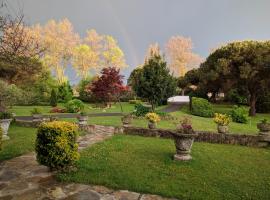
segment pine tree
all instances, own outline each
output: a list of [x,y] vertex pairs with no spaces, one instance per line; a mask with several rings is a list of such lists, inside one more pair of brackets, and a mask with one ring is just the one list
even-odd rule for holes
[[56,107],[57,105],[57,100],[58,102],[57,98],[57,94],[55,89],[52,89],[51,94],[50,100],[50,104],[52,107]]
[[138,79],[136,92],[139,97],[147,99],[150,104],[151,104],[153,112],[154,110],[156,105],[162,104],[165,101],[170,97],[175,94],[176,86],[176,79],[170,74],[170,70],[167,68],[166,63],[162,57],[163,56],[157,55],[152,55],[147,61],[144,65]]

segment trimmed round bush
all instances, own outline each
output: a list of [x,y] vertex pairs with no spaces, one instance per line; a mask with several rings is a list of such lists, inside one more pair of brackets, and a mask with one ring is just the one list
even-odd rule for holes
[[204,117],[213,117],[214,113],[212,106],[208,101],[208,100],[202,98],[192,97],[192,108],[191,113],[194,115]]
[[42,123],[38,128],[36,141],[35,145],[35,149],[37,156],[37,161],[41,164],[47,166],[52,170],[66,169],[71,166],[79,159],[78,146],[76,142],[78,135],[78,128],[76,124],[68,122],[60,121],[53,121],[51,122]]
[[84,108],[84,104],[81,100],[76,99],[68,101],[65,105],[65,107],[68,113],[77,113],[83,110]]
[[230,115],[231,113],[231,117],[233,122],[242,123],[247,123],[248,121],[248,112],[244,107],[234,106],[233,109],[232,108]]

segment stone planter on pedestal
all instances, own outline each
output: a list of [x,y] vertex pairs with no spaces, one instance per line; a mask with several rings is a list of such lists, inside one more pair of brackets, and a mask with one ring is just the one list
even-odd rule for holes
[[1,127],[3,131],[2,141],[3,140],[7,140],[9,139],[8,132],[9,127],[12,120],[13,119],[1,119],[0,122]]
[[197,135],[193,130],[189,130],[189,133],[179,132],[174,132],[173,135],[174,140],[176,149],[176,153],[174,156],[174,160],[185,161],[191,160],[192,159],[191,154],[190,156],[192,146],[195,138]]
[[148,128],[151,129],[156,129],[156,125],[157,126],[155,122],[148,122]]
[[129,127],[131,123],[132,119],[132,117],[128,115],[124,116],[121,118],[123,126],[124,127]]
[[229,129],[230,128],[226,125],[217,125],[218,134],[219,133],[224,134],[228,133]]
[[78,120],[79,122],[78,121],[79,126],[87,125],[88,123],[88,116],[86,115],[82,115],[78,116]]

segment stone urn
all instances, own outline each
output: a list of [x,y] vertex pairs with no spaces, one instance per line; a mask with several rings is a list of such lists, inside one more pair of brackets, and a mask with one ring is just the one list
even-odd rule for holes
[[218,133],[225,134],[229,132],[229,128],[228,125],[219,125],[218,123],[217,127]]
[[258,130],[259,128],[259,134],[266,135],[264,134],[269,134],[270,136],[270,123],[264,122],[259,123],[257,125]]
[[9,139],[8,132],[9,127],[12,120],[13,119],[1,119],[0,122],[1,127],[3,131],[2,141],[3,140],[7,140]]
[[184,129],[173,132],[173,137],[175,144],[176,149],[176,153],[174,156],[174,160],[185,161],[191,160],[192,158],[191,154],[190,156],[192,146],[195,138],[197,135],[192,129],[188,130],[182,130]]
[[148,124],[148,128],[151,129],[156,129],[157,125],[157,123],[149,121]]
[[132,116],[128,115],[126,115],[121,118],[123,126],[124,127],[129,127],[131,123],[132,119]]
[[77,118],[79,122],[77,123],[81,126],[82,125],[87,125],[88,123],[88,116],[86,115],[79,115]]

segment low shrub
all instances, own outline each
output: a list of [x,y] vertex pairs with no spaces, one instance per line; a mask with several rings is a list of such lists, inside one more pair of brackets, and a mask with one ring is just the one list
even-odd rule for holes
[[149,107],[147,107],[140,103],[137,104],[136,103],[134,107],[135,109],[133,113],[133,114],[138,117],[145,116],[149,111],[150,113],[151,108]]
[[226,100],[232,103],[239,104],[247,104],[248,102],[248,100],[247,95],[242,94],[237,90],[239,89],[232,89],[227,93],[226,98]]
[[2,111],[4,112],[0,112],[0,119],[12,119],[13,117],[12,113],[11,113],[7,111]]
[[244,107],[234,106],[230,113],[230,114],[232,118],[233,122],[242,123],[247,123],[248,121],[248,112]]
[[81,100],[76,99],[68,101],[65,105],[65,107],[67,111],[67,112],[72,113],[77,113],[83,110],[84,110],[84,104]]
[[41,164],[47,166],[52,170],[67,169],[75,163],[79,159],[78,146],[76,141],[78,134],[78,129],[77,125],[69,122],[59,121],[51,121],[53,122],[42,123],[38,128],[36,141],[35,146],[35,150],[37,154],[37,161]]
[[202,98],[192,97],[192,108],[191,113],[194,115],[204,117],[213,117],[214,113],[212,106],[208,101],[208,100]]
[[66,109],[57,107],[53,107],[50,111],[50,113],[65,113],[66,111]]
[[42,109],[37,107],[35,109],[34,107],[31,111],[32,116],[33,115],[38,114],[42,114]]
[[129,103],[132,104],[138,104],[143,102],[141,100],[137,100],[133,99],[134,100],[129,100]]
[[177,118],[168,113],[160,111],[155,111],[155,113],[159,115],[162,120],[174,120]]

